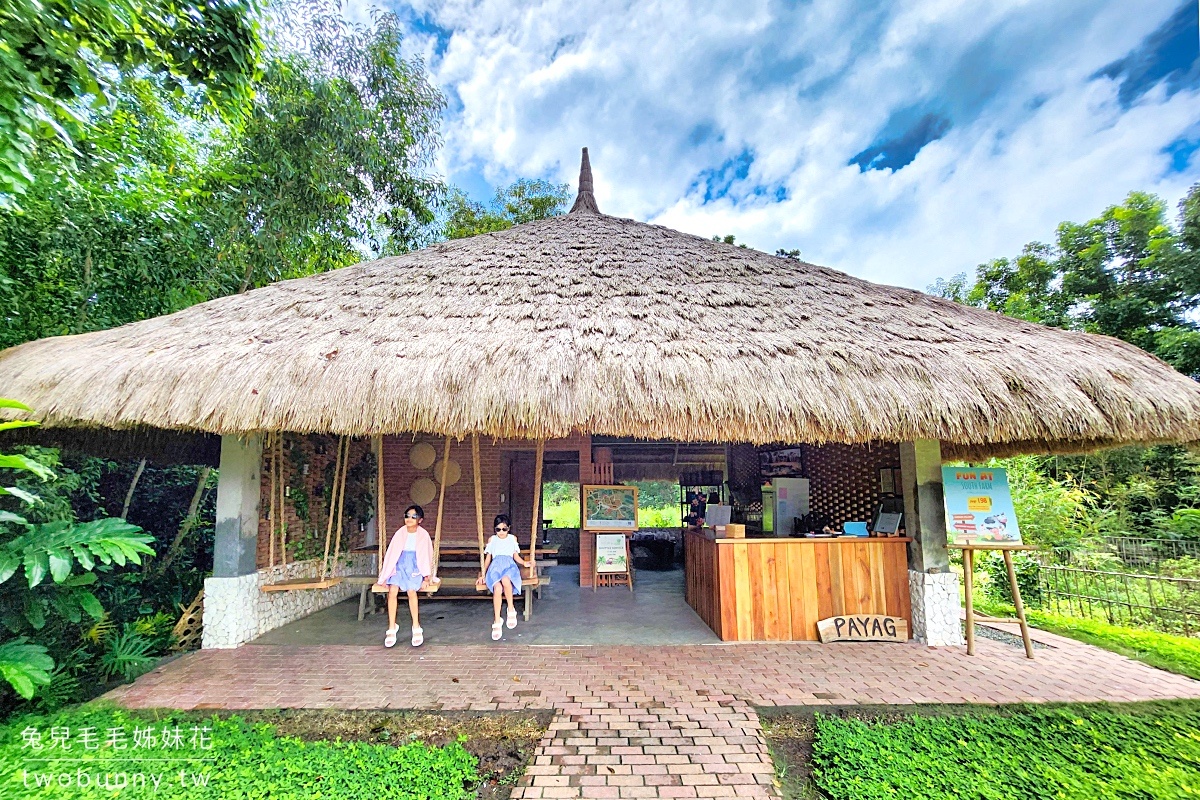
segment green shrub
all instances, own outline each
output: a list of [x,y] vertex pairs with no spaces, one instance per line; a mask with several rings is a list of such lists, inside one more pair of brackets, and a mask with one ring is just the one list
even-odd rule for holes
[[[127,800],[147,798],[394,798],[402,800],[467,800],[478,782],[476,758],[456,742],[440,748],[416,742],[399,746],[361,742],[311,741],[276,736],[270,725],[249,723],[237,717],[204,719],[181,711],[157,717],[101,706],[86,706],[47,716],[25,716],[0,728],[0,797],[33,797],[22,781],[35,781],[37,775],[77,774],[77,768],[92,775],[147,774],[158,772],[163,778],[157,789],[149,779],[143,787],[132,783],[115,793],[52,785],[36,791],[39,798],[77,798],[112,795]],[[26,743],[34,730],[47,745],[51,727],[69,730],[75,737],[87,727],[97,732],[99,748],[83,752],[77,740],[72,748],[80,754],[67,768],[53,761],[38,761]],[[154,755],[170,754],[171,761],[165,765],[145,760],[147,748],[135,748],[135,728],[153,728],[157,738],[177,725],[183,734],[180,748],[164,748],[159,740]],[[125,730],[126,749],[116,750],[107,744],[109,729]],[[56,751],[43,749],[42,754],[52,757]]]
[[823,795],[836,800],[874,800],[878,798],[979,798],[983,800],[1009,800],[1013,798],[1060,798],[1064,800],[1106,800],[1110,798],[1160,798],[1194,796],[1200,789],[1200,703],[1185,702],[1144,707],[1088,706],[1045,707],[1023,706],[943,716],[911,716],[899,722],[873,722],[817,716],[813,750],[814,778]]
[[[1028,607],[1036,607],[1041,604],[1042,596],[1039,578],[1040,570],[1038,563],[1023,553],[1013,553],[1013,559],[1018,588],[1024,604]],[[1013,600],[1005,563],[1000,554],[994,554],[989,558],[985,559],[983,565],[987,575],[986,595],[992,601],[1011,605]]]

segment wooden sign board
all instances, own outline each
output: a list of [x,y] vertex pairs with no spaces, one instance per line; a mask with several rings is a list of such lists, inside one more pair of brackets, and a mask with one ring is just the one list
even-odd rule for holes
[[888,642],[906,642],[908,638],[908,625],[906,619],[881,615],[846,615],[833,617],[818,621],[817,628],[819,638],[822,643],[849,641]]

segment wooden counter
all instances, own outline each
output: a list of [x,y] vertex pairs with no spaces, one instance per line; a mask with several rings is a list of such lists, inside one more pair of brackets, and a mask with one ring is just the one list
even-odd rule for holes
[[788,538],[716,539],[706,533],[688,530],[685,537],[686,601],[723,641],[782,640],[817,640],[816,621],[843,614],[880,614],[904,618],[911,625],[906,544],[909,538],[841,537],[832,539]]

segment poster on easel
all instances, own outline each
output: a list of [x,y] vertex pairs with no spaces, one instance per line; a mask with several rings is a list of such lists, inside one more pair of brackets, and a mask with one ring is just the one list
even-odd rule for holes
[[984,544],[988,543],[1021,544],[1021,537],[1005,468],[942,467],[947,527],[955,544]]
[[627,537],[622,533],[614,534],[596,534],[596,573],[623,573],[628,571]]

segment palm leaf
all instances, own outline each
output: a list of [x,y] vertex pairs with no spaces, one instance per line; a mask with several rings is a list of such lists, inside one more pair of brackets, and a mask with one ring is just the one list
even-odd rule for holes
[[144,533],[141,528],[116,517],[78,524],[60,521],[28,526],[26,531],[8,542],[0,545],[0,584],[16,573],[11,561],[15,555],[24,568],[29,588],[39,585],[49,573],[55,583],[61,583],[69,577],[76,561],[86,570],[94,568],[96,561],[124,566],[128,562],[140,565],[142,555],[153,554],[153,537]]

